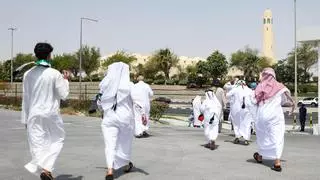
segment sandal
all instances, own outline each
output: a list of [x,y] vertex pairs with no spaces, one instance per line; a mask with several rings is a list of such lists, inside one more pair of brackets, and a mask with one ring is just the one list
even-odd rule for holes
[[210,145],[210,150],[214,150],[215,148],[215,141],[211,141],[209,147]]
[[245,140],[244,143],[244,145],[249,145],[249,141],[247,140]]
[[54,180],[54,178],[53,178],[51,173],[49,172],[42,172],[40,175],[40,179],[43,180]]
[[114,178],[113,174],[108,174],[110,175],[105,176],[105,180],[114,180]]
[[235,144],[239,144],[240,142],[239,138],[235,138],[233,142]]
[[270,168],[275,171],[280,172],[282,171],[281,165],[275,165],[275,164]]
[[255,152],[253,156],[257,163],[262,163],[262,159],[261,161],[259,158],[263,159],[262,158],[262,156],[260,156],[260,155],[257,151],[256,154]]
[[133,168],[133,164],[134,163],[130,162],[129,163],[126,168],[125,170],[124,168],[124,171],[125,173],[129,173],[132,169]]

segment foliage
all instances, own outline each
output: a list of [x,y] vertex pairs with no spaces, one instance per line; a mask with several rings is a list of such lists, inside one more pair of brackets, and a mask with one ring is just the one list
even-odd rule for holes
[[75,75],[77,75],[79,70],[79,62],[75,55],[73,54],[63,54],[61,55],[57,55],[53,57],[52,62],[52,67],[60,71],[64,70],[68,70],[72,72]]
[[123,51],[117,51],[115,54],[109,57],[102,63],[102,67],[106,68],[111,64],[117,62],[121,62],[125,63],[129,65],[133,62],[137,60],[137,58],[133,55],[131,55]]
[[[282,60],[278,61],[278,63],[273,67],[276,73],[276,77],[278,81],[286,83],[294,83],[294,77],[295,79],[294,72],[294,65],[290,64],[289,64],[287,59]],[[304,73],[302,69],[298,67],[298,75]],[[300,75],[301,76],[298,76],[298,81],[301,82],[304,77]]]
[[[316,63],[318,59],[318,55],[317,50],[314,49],[311,45],[307,44],[303,44],[297,48],[297,63],[298,67],[302,69],[302,73],[300,74],[301,73],[297,73],[302,76],[301,82],[309,82],[309,80],[311,76],[310,72],[309,74],[310,67]],[[288,63],[294,67],[295,56],[295,52],[293,49],[288,55]]]
[[228,68],[228,63],[225,56],[223,54],[216,50],[208,57],[206,63],[205,61],[205,65],[204,69],[210,74],[206,77],[210,77],[214,79],[219,78],[220,78],[226,74],[227,74]]
[[147,79],[153,80],[157,79],[155,77],[158,72],[156,59],[149,59],[146,64],[145,64],[143,69],[143,73],[142,73],[146,80]]
[[[31,62],[36,60],[36,56],[35,58],[32,54],[24,54],[20,53],[18,54],[17,54],[13,61],[13,70],[17,69],[20,66],[26,63]],[[11,60],[8,60],[1,63],[0,70],[0,79],[7,81],[10,81],[11,67]],[[17,75],[21,78],[25,71],[29,70],[25,68]]]
[[167,103],[155,101],[152,101],[151,104],[150,117],[152,120],[159,121],[160,119],[168,108],[169,108],[169,105]]
[[237,67],[240,70],[244,72],[244,77],[247,79],[258,77],[259,73],[261,72],[263,68],[270,66],[268,59],[265,57],[260,57],[258,56],[258,52],[257,50],[247,47],[243,50],[239,50],[231,55],[231,64],[229,65]]
[[[84,46],[82,49],[82,68],[85,72],[91,81],[91,73],[99,68],[100,63],[99,61],[100,55],[100,51],[99,49],[94,47]],[[79,49],[76,53],[76,58],[79,59],[80,59],[80,51]]]
[[156,67],[157,72],[161,71],[163,72],[165,76],[165,80],[168,80],[170,71],[173,67],[177,67],[179,61],[178,57],[169,49],[168,48],[164,49],[161,49],[157,51],[151,56],[150,60],[154,65],[155,69]]

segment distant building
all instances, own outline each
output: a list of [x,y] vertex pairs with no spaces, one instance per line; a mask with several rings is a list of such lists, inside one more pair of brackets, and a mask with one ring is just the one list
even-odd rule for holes
[[273,25],[273,20],[272,13],[270,9],[266,9],[268,10],[265,10],[263,18],[263,56],[267,57],[270,61],[271,66],[272,65],[277,63],[276,62],[274,55],[274,44]]

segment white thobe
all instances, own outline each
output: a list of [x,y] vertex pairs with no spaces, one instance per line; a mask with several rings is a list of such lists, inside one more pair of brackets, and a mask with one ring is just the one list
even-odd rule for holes
[[[233,125],[236,138],[238,138],[242,137],[246,140],[250,140],[251,132],[252,115],[249,110],[248,105],[249,107],[249,103],[252,92],[253,91],[246,86],[240,86],[234,88],[229,92],[226,95],[228,99],[232,99],[230,106],[230,112],[232,119],[232,123]],[[244,101],[245,107],[246,108],[242,109],[243,102],[243,98],[245,98]]]
[[220,116],[219,118],[220,122],[223,122],[223,107],[225,107],[226,103],[225,97],[225,93],[223,89],[219,87],[218,87],[216,91],[216,96],[218,100],[222,107],[221,110]]
[[116,112],[111,109],[105,110],[104,113],[103,120],[101,125],[104,138],[105,146],[106,163],[108,168],[118,169],[126,165],[130,162],[133,136],[134,136],[134,123],[133,104],[131,96],[127,96],[122,102],[118,102]]
[[197,118],[200,116],[201,112],[200,113],[201,101],[201,96],[196,96],[194,99],[192,104],[193,108],[194,119],[193,124],[195,126],[201,126],[202,124],[202,122]]
[[[222,107],[221,105],[215,96],[213,94],[213,98],[209,100],[208,96],[204,101],[201,106],[201,112],[203,113],[204,117],[204,132],[206,139],[208,142],[216,140],[218,136],[219,124],[219,119]],[[210,122],[212,118],[214,119],[212,120],[214,121]]]
[[52,68],[40,66],[37,66],[24,73],[23,84],[22,118],[22,123],[27,125],[28,140],[32,159],[25,167],[28,171],[35,174],[39,174],[41,169],[45,169],[51,172],[53,171],[56,160],[62,148],[65,135],[65,132],[63,126],[63,122],[60,115],[60,99],[65,100],[69,93],[69,84],[67,80],[65,80],[60,72]]
[[278,92],[275,96],[259,104],[256,108],[256,116],[257,116],[255,124],[258,149],[258,153],[264,158],[275,159],[280,159],[283,151],[284,141],[285,126],[285,122],[283,110],[281,105],[288,102],[285,92],[289,92],[288,88],[284,88]]
[[[135,127],[135,134],[136,136],[141,135],[141,134],[149,129],[150,108],[150,100],[153,95],[153,92],[149,85],[143,82],[144,81],[140,81],[134,85],[132,91],[131,90],[131,95],[133,99],[134,105]],[[146,125],[143,124],[142,119],[143,115],[146,119],[147,123]]]

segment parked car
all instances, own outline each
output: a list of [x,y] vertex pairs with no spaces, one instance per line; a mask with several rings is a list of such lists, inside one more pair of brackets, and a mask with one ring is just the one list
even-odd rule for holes
[[164,103],[170,104],[171,103],[171,99],[164,97],[157,97],[159,98],[155,98],[154,101],[162,102],[166,102]]
[[303,105],[301,104],[310,105],[314,107],[318,106],[318,97],[307,97],[309,98],[304,98],[304,99],[299,101],[298,103],[298,107],[299,106]]

